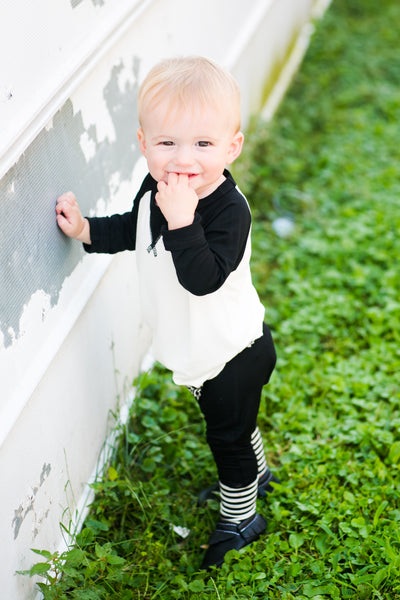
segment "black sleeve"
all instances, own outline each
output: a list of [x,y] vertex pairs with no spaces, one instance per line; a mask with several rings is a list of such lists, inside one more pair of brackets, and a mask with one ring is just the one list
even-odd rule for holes
[[164,229],[163,234],[165,248],[171,252],[178,279],[182,286],[194,295],[201,296],[214,292],[221,287],[230,273],[236,269],[243,257],[250,229],[251,221],[250,209],[243,197],[238,201],[229,202],[210,220],[204,215],[196,214],[192,225],[171,231]]
[[143,195],[152,188],[153,180],[148,174],[142,184],[140,189],[135,198],[132,211],[122,214],[116,214],[109,217],[93,217],[89,218],[91,245],[83,244],[85,251],[89,253],[105,253],[112,254],[126,250],[135,250],[136,242],[136,231],[139,203]]
[[121,215],[117,214],[110,217],[95,217],[89,218],[91,245],[84,244],[85,251],[89,253],[104,253],[113,254],[122,251],[135,249],[137,211],[131,211]]

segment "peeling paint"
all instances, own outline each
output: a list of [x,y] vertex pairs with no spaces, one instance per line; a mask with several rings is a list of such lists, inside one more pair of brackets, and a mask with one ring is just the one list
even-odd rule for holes
[[[42,290],[37,290],[31,297],[28,304],[23,307],[23,311],[19,323],[18,329],[20,337],[28,331],[37,338],[40,334],[40,328],[48,313],[51,307],[51,297]],[[30,265],[32,261],[28,259]]]
[[96,145],[95,140],[90,137],[86,130],[80,137],[80,145],[87,162],[88,162],[95,156],[96,152]]
[[[57,227],[54,210],[56,198],[64,191],[71,189],[77,194],[83,214],[90,214],[101,198],[107,207],[113,195],[123,181],[129,181],[140,154],[135,142],[138,59],[134,58],[131,64],[131,77],[127,76],[126,67],[122,61],[112,69],[109,80],[103,91],[103,97],[115,134],[115,139],[98,141],[96,124],[92,124],[85,128],[81,111],[74,112],[72,103],[69,99],[52,120],[52,127],[43,129],[18,162],[0,182],[0,238],[2,242],[0,252],[0,342],[3,337],[4,348],[10,346],[22,333],[20,325],[21,316],[35,294],[40,290],[46,297],[46,307],[39,309],[40,318],[44,318],[47,310],[57,304],[63,282],[73,271],[82,258],[83,250],[80,245],[65,237]],[[124,84],[122,92],[120,83],[122,72]]]
[[[85,0],[71,0],[71,4],[72,8],[75,8]],[[91,0],[94,6],[103,6],[104,4],[104,0]]]
[[40,481],[39,485],[42,486],[46,478],[48,478],[50,474],[51,470],[51,465],[45,463],[43,466],[42,471],[40,477]]
[[45,129],[46,131],[50,131],[53,127],[53,119],[52,119],[46,124]]
[[41,511],[35,515],[34,524],[33,522],[32,530],[32,534],[33,540],[39,534],[40,528],[45,520],[48,518],[50,512],[50,508],[46,508],[48,509]]
[[126,88],[137,83],[135,70],[130,67],[131,66],[126,65],[121,69],[119,71],[117,80],[118,80],[119,91],[123,94]]
[[[39,490],[49,476],[51,471],[51,465],[48,463],[44,463],[41,474],[40,473],[39,483],[28,491],[26,498],[14,512],[14,518],[12,519],[11,526],[14,531],[14,541],[18,536],[22,525],[27,516],[34,508],[35,500]],[[49,512],[49,508],[45,511],[37,514],[35,512],[34,523],[34,537],[36,536],[35,531],[37,528],[37,524],[40,524],[47,516]]]

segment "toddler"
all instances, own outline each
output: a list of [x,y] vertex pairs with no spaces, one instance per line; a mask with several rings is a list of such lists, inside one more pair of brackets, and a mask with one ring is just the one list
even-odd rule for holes
[[56,209],[58,225],[65,234],[82,242],[87,252],[115,253],[126,250],[136,250],[142,321],[151,329],[153,357],[172,371],[175,383],[189,387],[195,396],[205,418],[207,439],[218,470],[219,483],[200,494],[203,501],[218,488],[220,495],[220,517],[202,562],[202,569],[221,565],[227,551],[244,547],[259,537],[266,529],[266,521],[256,510],[256,497],[272,490],[271,481],[277,481],[267,466],[257,420],[262,387],[268,382],[277,360],[269,328],[264,323],[264,309],[252,284],[249,262],[251,218],[249,206],[226,167],[238,157],[242,149],[244,137],[240,129],[240,93],[237,83],[229,73],[208,59],[200,57],[165,59],[150,71],[140,88],[138,98],[139,128],[137,133],[140,149],[147,161],[149,173],[145,178],[129,213],[100,218],[83,218],[76,199],[71,191],[58,197]]

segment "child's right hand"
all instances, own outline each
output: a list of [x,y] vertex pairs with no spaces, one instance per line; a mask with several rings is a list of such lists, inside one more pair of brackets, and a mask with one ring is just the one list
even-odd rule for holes
[[168,184],[163,181],[159,181],[157,185],[158,192],[156,194],[155,199],[157,204],[167,221],[169,230],[176,229],[190,225],[193,223],[195,212],[199,199],[194,189],[190,187],[188,174],[168,173]]
[[88,220],[82,216],[78,203],[75,196],[72,192],[66,192],[57,199],[56,207],[57,223],[60,228],[67,236],[87,244],[91,244],[90,233],[90,226]]

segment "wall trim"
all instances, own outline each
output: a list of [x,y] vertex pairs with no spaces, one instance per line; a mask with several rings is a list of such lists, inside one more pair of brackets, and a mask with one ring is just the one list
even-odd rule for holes
[[57,326],[52,330],[51,334],[32,361],[27,372],[16,387],[13,396],[13,401],[8,403],[2,411],[2,417],[0,423],[0,449],[15,425],[27,402],[42,379],[73,326],[86,306],[89,299],[95,291],[111,264],[113,259],[111,256],[105,255],[92,261],[93,265],[88,274],[82,281],[77,293],[73,296]]
[[24,123],[11,142],[6,148],[0,149],[0,179],[6,174],[36,137],[47,125],[56,113],[102,59],[115,45],[141,15],[155,0],[137,0],[134,5],[118,16],[115,22],[108,23],[106,31],[102,30],[98,32],[95,45],[83,54],[75,63],[71,63],[68,73],[62,81],[57,85],[48,99],[34,111],[29,122]]
[[300,30],[292,50],[281,70],[278,80],[271,91],[260,113],[263,120],[270,121],[273,117],[284,97],[289,87],[293,77],[298,70],[309,45],[311,37],[315,29],[314,21],[321,18],[333,0],[316,0],[310,16],[310,20],[306,22]]
[[223,61],[224,66],[227,70],[232,71],[239,60],[243,55],[244,51],[252,39],[259,24],[265,17],[265,16],[273,6],[273,5],[276,0],[259,0],[259,1],[246,20],[244,26],[236,40],[230,52]]

